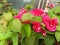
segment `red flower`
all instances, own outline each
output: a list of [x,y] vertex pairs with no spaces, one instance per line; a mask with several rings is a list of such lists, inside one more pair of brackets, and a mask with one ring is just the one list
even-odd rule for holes
[[42,9],[35,9],[31,10],[31,13],[35,16],[41,16],[44,12],[44,10]]
[[58,21],[57,18],[49,19],[51,18],[47,15],[45,15],[42,17],[43,23],[44,23],[46,28],[50,31],[52,32],[56,31],[56,26],[58,25]]
[[13,17],[16,19],[22,20],[21,19],[22,15],[28,11],[26,10],[24,9],[25,8],[21,9],[17,15]]
[[30,20],[25,20],[27,21],[21,22],[26,24],[30,23]]
[[41,24],[38,22],[33,22],[32,25],[33,23],[33,28],[35,32],[41,32],[42,28],[41,30]]

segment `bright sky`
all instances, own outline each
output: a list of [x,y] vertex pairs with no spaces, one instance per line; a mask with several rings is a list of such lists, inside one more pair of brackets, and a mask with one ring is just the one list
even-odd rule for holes
[[22,0],[25,2],[30,2],[32,0]]

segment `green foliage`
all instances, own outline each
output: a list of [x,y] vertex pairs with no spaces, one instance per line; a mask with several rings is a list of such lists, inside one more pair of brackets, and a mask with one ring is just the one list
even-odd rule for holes
[[11,31],[15,32],[19,32],[20,34],[21,26],[21,21],[17,19],[13,19],[9,24],[8,26]]
[[[13,45],[18,45],[18,33],[15,32],[20,32],[21,27],[21,23],[20,20],[16,20],[12,17],[15,15],[16,15],[17,11],[16,11],[11,7],[10,3],[7,2],[7,0],[0,0],[0,45],[9,45],[10,41],[9,43],[9,39],[12,39]],[[12,24],[13,24],[13,25],[12,26]],[[15,25],[14,26],[14,24],[15,24]],[[12,29],[12,27],[13,27],[13,28]],[[16,30],[16,28],[17,28],[17,29]],[[14,29],[15,29],[15,30],[14,31]]]
[[27,37],[22,35],[21,40],[20,41],[21,45],[34,45],[35,43],[35,33],[31,32],[31,33],[30,37]]
[[[56,7],[54,7],[54,8],[49,10],[48,13],[51,18],[54,18],[52,17],[56,18],[55,17],[58,18],[59,22],[58,20],[59,24],[57,27],[57,31],[55,32],[51,32],[47,30],[46,30],[45,26],[42,22],[42,19],[40,15],[40,17],[36,17],[34,16],[29,12],[25,13],[22,15],[22,19],[21,20],[15,19],[14,20],[14,15],[17,15],[17,11],[15,10],[11,7],[10,8],[11,5],[6,1],[8,0],[1,0],[0,7],[0,45],[8,45],[8,41],[6,41],[11,39],[13,44],[14,45],[18,45],[18,41],[20,40],[21,45],[38,45],[40,39],[43,39],[45,41],[43,43],[46,45],[53,45],[56,40],[59,42],[60,40],[60,34],[59,36],[60,32],[60,6]],[[32,24],[31,23],[33,22],[40,22],[41,24],[41,28],[45,30],[47,35],[44,37],[42,33],[43,32],[38,33],[33,30],[32,28]],[[28,3],[25,7],[24,5],[25,9],[26,9],[30,11],[30,9],[33,9],[34,8],[33,5],[29,4]],[[29,20],[31,21],[30,24],[26,24],[22,22],[26,21]],[[55,38],[56,38],[56,39],[55,40]]]
[[7,26],[7,22],[2,18],[1,20],[0,18],[0,25],[1,25],[5,28]]
[[54,13],[55,9],[53,8],[49,10],[48,13],[51,18],[55,17],[55,13],[54,15],[55,11]]
[[18,45],[18,34],[16,32],[12,37],[12,39],[13,45]]
[[41,22],[42,20],[42,18],[40,17],[35,17],[35,18],[31,20],[34,22]]
[[4,27],[3,25],[0,25],[0,33],[5,33],[7,28],[8,27]]
[[1,42],[0,40],[0,45],[8,45],[8,44],[6,40],[2,40]]
[[22,15],[22,21],[31,20],[33,19],[33,15],[29,12]]
[[13,36],[14,33],[9,31],[5,32],[7,33],[0,33],[0,40],[4,40]]
[[60,21],[60,6],[56,6],[58,7],[55,7],[49,10],[48,13],[51,18],[55,17],[59,19],[59,23]]
[[55,34],[55,36],[58,42],[60,41],[60,32],[56,31]]
[[25,41],[26,45],[34,45],[35,41],[35,37],[33,36],[32,36],[28,38],[25,38]]
[[60,6],[56,6],[58,7],[55,7],[55,11],[56,9],[55,14],[60,13]]
[[9,21],[13,19],[13,15],[10,13],[4,13],[2,17],[4,19],[7,21]]
[[43,37],[41,33],[35,33],[36,40],[37,39],[44,39],[44,35]]
[[30,10],[34,8],[35,7],[31,4],[27,4],[26,6],[25,4],[25,9]]
[[60,25],[57,26],[57,31],[60,31]]
[[0,8],[2,8],[2,4],[0,4]]
[[51,36],[47,35],[44,39],[45,44],[48,45],[53,45],[55,41],[55,40],[54,36]]
[[27,37],[30,37],[31,33],[31,26],[28,24],[24,24],[23,27],[24,32]]
[[47,30],[46,29],[46,33],[54,35],[52,34],[55,34],[55,32],[51,32]]

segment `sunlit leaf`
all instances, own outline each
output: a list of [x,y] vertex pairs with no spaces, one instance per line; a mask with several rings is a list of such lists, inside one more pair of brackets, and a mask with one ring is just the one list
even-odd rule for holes
[[44,39],[45,44],[48,45],[53,45],[55,41],[55,40],[54,36],[46,36]]
[[60,39],[60,32],[56,31],[55,34],[56,39],[59,43]]
[[24,24],[23,26],[24,32],[28,38],[29,36],[30,38],[31,32],[31,26],[29,24]]
[[9,27],[11,31],[16,32],[20,32],[21,30],[21,21],[17,19],[15,19],[11,21],[8,26]]
[[18,45],[18,34],[16,32],[12,37],[12,39],[13,45]]

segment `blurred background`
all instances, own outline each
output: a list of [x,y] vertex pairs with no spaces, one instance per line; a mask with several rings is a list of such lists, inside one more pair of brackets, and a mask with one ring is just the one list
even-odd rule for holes
[[[37,8],[39,0],[8,0],[8,2],[12,3],[12,7],[18,10],[19,9],[23,7],[24,7],[24,5],[28,4],[32,4]],[[52,1],[50,2],[54,4],[59,1],[60,1],[60,0],[49,0]],[[45,0],[41,0],[43,1]]]

